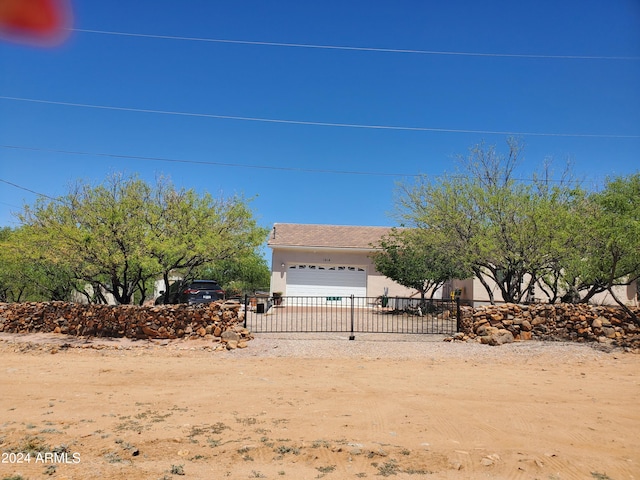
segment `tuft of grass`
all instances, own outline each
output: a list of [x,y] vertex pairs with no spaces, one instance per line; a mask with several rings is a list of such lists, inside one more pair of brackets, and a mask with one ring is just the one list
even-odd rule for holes
[[320,467],[316,467],[316,471],[317,470],[322,474],[327,474],[332,472],[335,471],[336,467],[335,465],[331,465],[331,466]]
[[209,437],[208,439],[207,437],[207,442],[210,448],[215,448],[221,445],[221,441],[220,439],[216,439]]
[[[140,422],[126,418],[127,421],[124,421],[116,425],[114,428],[116,431],[120,431],[131,430],[141,433],[145,428]],[[121,419],[123,418],[125,417],[121,417]]]
[[172,465],[171,468],[170,473],[174,475],[178,475],[182,476],[185,475],[183,465]]
[[229,429],[231,427],[226,426],[223,422],[218,422],[211,427],[210,428],[210,432],[214,434],[220,434],[225,430]]
[[135,419],[142,420],[144,419],[149,420],[153,423],[158,423],[164,421],[169,417],[173,415],[173,413],[169,413],[162,415],[156,411],[146,410],[148,411],[141,412],[135,415]]
[[193,442],[194,437],[206,434],[212,434],[219,435],[224,431],[231,428],[221,422],[219,422],[210,426],[208,425],[192,426],[191,430],[188,436]]
[[249,417],[245,418],[236,418],[236,422],[246,426],[254,425],[258,423],[257,419],[253,417]]
[[23,438],[21,442],[17,447],[5,449],[4,451],[11,453],[12,452],[14,453],[21,452],[26,454],[35,455],[38,453],[45,453],[51,451],[49,446],[45,445],[40,437],[34,436],[28,436]]
[[268,436],[264,436],[260,438],[260,441],[265,447],[273,449],[275,446],[275,442],[271,441]]
[[395,460],[391,460],[388,462],[386,462],[382,465],[377,466],[378,471],[378,475],[386,477],[393,475],[397,475],[400,469]]
[[433,474],[433,472],[428,470],[418,469],[408,468],[410,469],[404,470],[404,473],[411,475],[429,475]]
[[164,421],[169,417],[173,414],[172,413],[164,414],[166,415],[161,415],[157,413],[153,413],[155,414],[151,417],[151,422],[155,423],[159,423]]
[[65,444],[59,444],[61,445],[57,446],[51,450],[54,453],[59,453],[57,454],[65,453],[69,453],[69,447]]
[[608,475],[596,472],[591,472],[591,475],[594,479],[599,480],[613,480]]
[[281,445],[274,450],[275,452],[280,454],[281,455],[289,454],[290,453],[295,455],[299,455],[300,453],[300,449],[295,447]]
[[116,438],[115,443],[119,445],[122,449],[130,452],[132,456],[138,456],[140,452],[139,451],[136,447],[126,442],[121,439],[117,439]]
[[44,475],[48,475],[50,476],[55,474],[57,469],[57,466],[55,465],[50,465],[46,467],[43,473]]
[[105,460],[109,463],[119,463],[123,462],[123,460],[117,452],[109,452],[105,454],[104,455]]

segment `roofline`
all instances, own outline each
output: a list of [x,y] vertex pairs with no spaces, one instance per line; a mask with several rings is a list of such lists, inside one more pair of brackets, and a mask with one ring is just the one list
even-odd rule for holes
[[280,244],[272,245],[268,244],[268,247],[274,250],[276,249],[291,250],[298,250],[302,251],[307,250],[312,250],[316,251],[320,250],[327,251],[338,251],[361,252],[373,252],[381,249],[374,247],[367,248],[361,247],[344,247],[332,246],[294,245],[284,245]]
[[366,228],[373,228],[388,229],[397,228],[399,227],[387,226],[365,225],[352,225],[328,224],[306,223],[284,222],[276,222],[272,225],[276,226],[279,225],[294,225],[307,226],[330,227],[343,227]]

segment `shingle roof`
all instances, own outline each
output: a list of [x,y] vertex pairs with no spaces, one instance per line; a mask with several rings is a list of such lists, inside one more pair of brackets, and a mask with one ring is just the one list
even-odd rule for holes
[[371,244],[375,245],[382,237],[390,232],[391,227],[352,226],[275,223],[268,241],[269,247],[287,246],[302,247],[371,249]]

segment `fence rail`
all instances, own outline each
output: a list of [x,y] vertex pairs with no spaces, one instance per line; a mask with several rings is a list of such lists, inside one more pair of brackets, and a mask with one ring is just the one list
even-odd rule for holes
[[283,297],[249,296],[245,297],[245,327],[256,333],[273,333],[296,332],[304,333],[327,332],[337,332],[350,333],[350,339],[354,339],[355,333],[449,334],[459,331],[460,308],[459,299],[446,300],[438,299],[422,301],[418,298],[382,297],[356,297],[352,296],[297,297],[291,296]]

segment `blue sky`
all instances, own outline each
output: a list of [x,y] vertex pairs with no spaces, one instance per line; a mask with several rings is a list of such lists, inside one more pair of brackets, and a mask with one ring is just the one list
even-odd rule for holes
[[[176,185],[226,196],[241,194],[249,199],[260,224],[269,228],[274,222],[391,225],[395,184],[417,174],[439,175],[455,168],[454,157],[481,141],[503,147],[507,135],[492,132],[520,132],[526,155],[519,172],[524,179],[550,157],[559,171],[570,158],[575,174],[597,189],[607,176],[640,171],[640,4],[637,0],[493,1],[277,1],[150,0],[104,2],[74,0],[74,29],[65,43],[57,48],[37,48],[4,41],[0,46],[0,128],[0,225],[18,225],[11,212],[36,199],[35,192],[54,197],[64,194],[72,181],[100,182],[111,172],[137,174],[151,182],[160,174],[170,176]],[[358,49],[315,48],[269,45],[260,43],[362,47]],[[311,124],[243,120],[238,117],[303,122]],[[150,35],[138,36],[92,33],[85,30]],[[356,126],[414,127],[418,130],[354,127]],[[429,51],[488,55],[435,54]],[[205,40],[236,40],[239,44]]]

